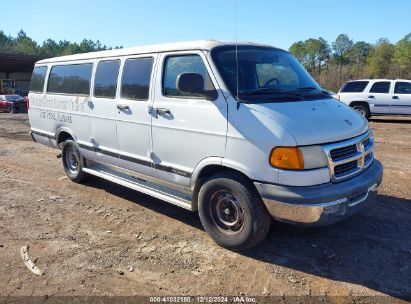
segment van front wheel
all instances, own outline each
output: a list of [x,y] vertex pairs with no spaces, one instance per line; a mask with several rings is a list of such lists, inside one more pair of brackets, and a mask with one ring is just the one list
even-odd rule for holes
[[65,172],[68,177],[73,181],[77,183],[80,183],[84,181],[86,177],[86,173],[83,171],[84,163],[84,159],[81,155],[77,145],[73,140],[66,140],[63,145],[62,154],[62,159]]
[[242,251],[247,250],[253,247],[263,240],[268,233],[271,222],[271,218],[261,199],[252,184],[245,178],[242,175],[230,172],[215,174],[204,183],[199,192],[199,216],[205,230],[217,244],[228,249],[236,251]]

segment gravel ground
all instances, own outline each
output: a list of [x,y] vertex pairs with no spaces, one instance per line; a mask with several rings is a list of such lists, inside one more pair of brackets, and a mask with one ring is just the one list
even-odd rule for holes
[[[376,118],[369,123],[376,137],[376,157],[381,160],[385,168],[384,177],[376,203],[352,218],[341,223],[326,228],[302,228],[274,222],[267,238],[261,245],[244,254],[230,252],[215,245],[202,228],[198,215],[117,185],[95,178],[83,185],[72,183],[65,177],[61,162],[56,156],[58,151],[35,143],[30,139],[27,114],[0,114],[0,297],[11,301],[14,296],[40,296],[47,300],[57,296],[203,295],[298,296],[319,295],[333,303],[358,302],[401,302],[411,298],[411,118]],[[20,255],[20,247],[30,245],[30,256],[45,273],[41,276],[36,276],[26,268]]]

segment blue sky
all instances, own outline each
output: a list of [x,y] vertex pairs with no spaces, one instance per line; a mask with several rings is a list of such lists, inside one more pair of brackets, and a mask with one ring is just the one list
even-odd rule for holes
[[[124,0],[109,1],[85,0],[20,0],[3,2],[0,23],[0,30],[15,37],[20,28],[39,43],[48,38],[59,40],[80,41],[84,38],[98,40],[109,46],[123,45],[124,47],[156,43],[214,38],[234,41],[235,0]],[[298,0],[237,0],[237,35],[239,41],[252,41],[271,44],[286,49],[295,41],[322,37],[331,43],[339,33],[347,33],[354,41],[363,40],[373,43],[379,38],[384,37],[395,43],[411,31],[411,0]]]

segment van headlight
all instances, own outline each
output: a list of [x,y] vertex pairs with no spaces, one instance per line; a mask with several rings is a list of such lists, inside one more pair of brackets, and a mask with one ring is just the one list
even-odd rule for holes
[[305,146],[303,147],[277,147],[273,149],[270,155],[270,164],[274,167],[282,169],[297,170],[303,170],[319,168],[326,167],[328,164],[328,160],[324,150],[321,146]]

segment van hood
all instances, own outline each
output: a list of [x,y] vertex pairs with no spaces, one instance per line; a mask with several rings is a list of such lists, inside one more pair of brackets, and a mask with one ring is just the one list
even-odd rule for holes
[[295,139],[297,145],[306,145],[321,144],[339,141],[358,136],[368,130],[368,123],[362,116],[348,106],[337,100],[333,99],[326,99],[326,100],[292,102],[249,104],[243,104],[252,110],[268,116],[272,119],[281,127],[288,131]]

